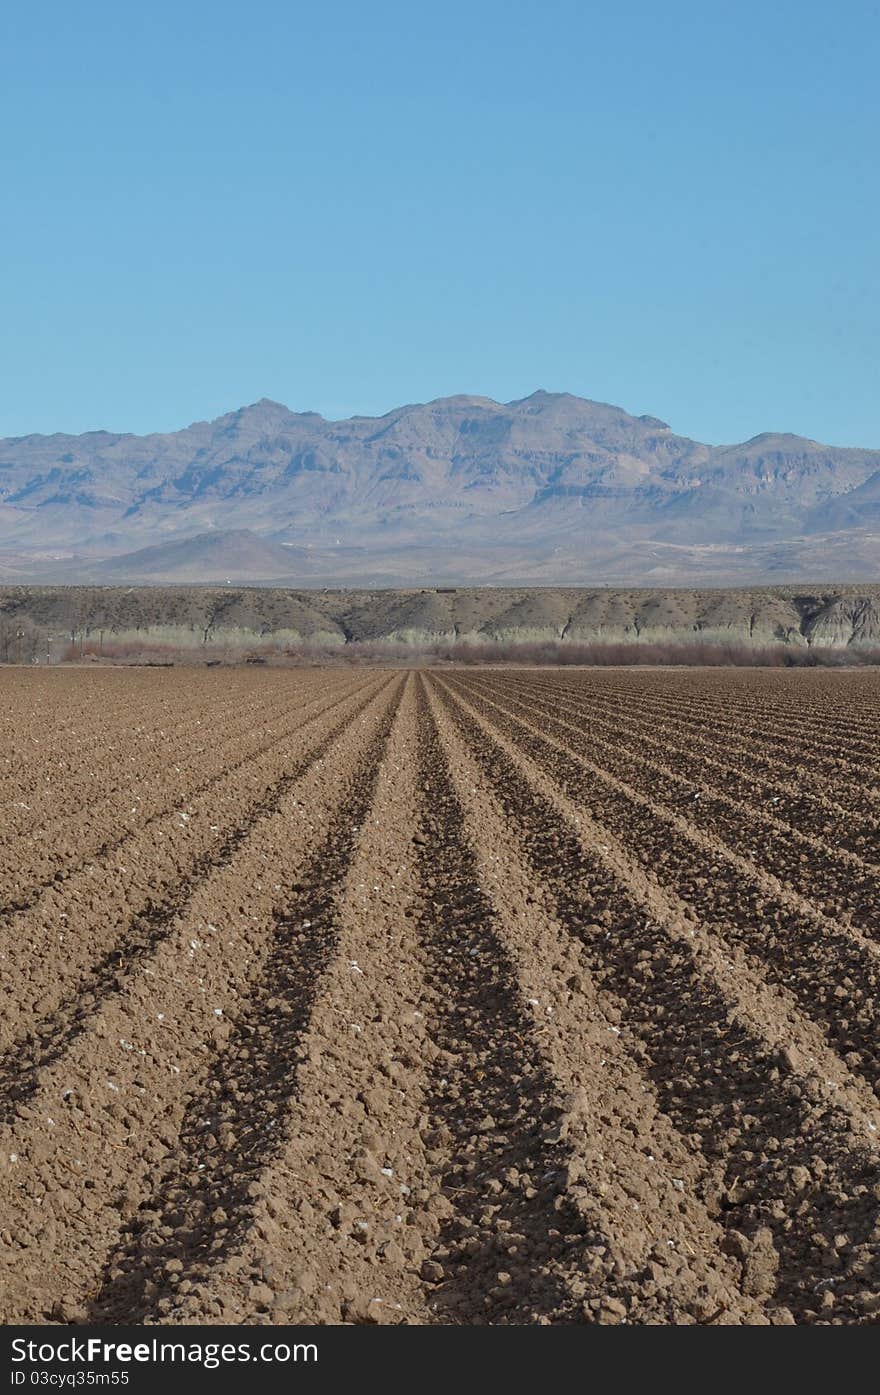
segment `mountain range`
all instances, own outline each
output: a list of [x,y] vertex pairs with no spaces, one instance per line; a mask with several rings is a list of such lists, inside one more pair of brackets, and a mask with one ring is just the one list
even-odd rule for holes
[[0,580],[23,581],[258,581],[299,585],[407,585],[425,578],[459,584],[580,584],[675,585],[815,579],[862,580],[880,572],[880,451],[827,446],[795,435],[766,433],[740,445],[712,446],[677,435],[663,421],[567,394],[540,392],[508,404],[477,396],[456,396],[396,409],[383,416],[332,421],[267,400],[169,434],[32,435],[0,440]]

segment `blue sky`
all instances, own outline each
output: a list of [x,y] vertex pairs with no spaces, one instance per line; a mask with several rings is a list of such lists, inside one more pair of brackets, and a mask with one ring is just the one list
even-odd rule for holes
[[331,416],[370,413],[459,391],[509,400],[542,387],[615,402],[634,412],[660,415],[682,433],[721,443],[777,428],[843,444],[880,445],[880,5],[799,0],[664,0],[401,3],[156,3],[140,6],[7,0],[0,27],[0,432],[172,429],[266,396]]

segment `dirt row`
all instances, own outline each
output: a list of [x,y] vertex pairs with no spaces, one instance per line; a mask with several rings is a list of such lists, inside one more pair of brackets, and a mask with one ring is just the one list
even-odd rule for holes
[[[699,672],[699,692],[692,681],[692,669],[647,669],[639,671],[606,669],[590,675],[590,691],[624,695],[631,689],[652,696],[659,704],[678,703],[699,714],[714,710],[725,713],[744,724],[757,716],[765,735],[775,726],[787,728],[793,724],[808,727],[814,740],[827,742],[833,751],[839,747],[841,738],[849,738],[856,747],[867,746],[879,718],[875,678],[863,670],[763,671],[757,685],[748,671],[725,669]],[[584,690],[582,670],[562,669],[534,669],[536,677],[549,674]]]
[[[232,712],[205,744],[179,674],[162,674],[162,700],[177,705],[185,794],[97,855],[64,844],[64,877],[0,923],[4,1003],[0,1064],[0,1318],[22,1322],[599,1324],[875,1323],[880,1312],[880,1123],[876,946],[842,869],[870,869],[827,835],[767,812],[721,771],[740,772],[729,747],[699,776],[684,744],[661,754],[658,733],[622,716],[616,744],[607,711],[589,723],[605,681],[470,671],[375,673],[324,683],[319,673],[294,687],[253,674],[253,731]],[[810,685],[766,691],[755,673],[756,701],[808,709]],[[104,708],[107,740],[138,745],[120,707]],[[718,674],[688,678],[696,710],[718,694]],[[35,695],[17,687],[6,694],[25,732]],[[94,807],[112,791],[96,769]],[[797,854],[815,854],[815,883]],[[221,699],[227,674],[208,674]]]
[[880,834],[870,822],[855,826],[851,817],[847,821],[848,844],[844,845],[834,836],[837,830],[820,818],[803,820],[803,806],[783,795],[771,797],[755,786],[748,772],[674,745],[662,725],[648,728],[619,719],[612,721],[574,707],[519,684],[508,689],[507,702],[523,714],[589,750],[602,768],[687,818],[695,826],[718,836],[726,846],[770,872],[828,913],[864,927],[869,934],[876,929],[876,910],[880,896]]
[[[557,918],[591,951],[588,963],[593,982],[616,995],[606,1014],[621,1039],[636,1037],[632,1050],[658,1091],[662,1109],[703,1160],[703,1179],[697,1191],[710,1213],[734,1232],[725,1249],[735,1248],[744,1264],[762,1262],[757,1254],[749,1261],[750,1243],[780,1268],[789,1251],[794,1280],[781,1289],[777,1269],[764,1278],[785,1312],[774,1311],[775,1320],[816,1316],[814,1285],[822,1279],[810,1269],[804,1239],[789,1208],[801,1211],[817,1236],[819,1215],[827,1210],[827,1228],[858,1245],[877,1212],[872,1187],[878,1117],[876,1098],[853,1079],[786,995],[768,992],[761,978],[733,958],[684,903],[633,858],[606,827],[593,823],[581,805],[561,796],[556,783],[452,700],[448,709],[480,762],[482,777],[499,790],[505,822],[522,830],[520,848],[536,883],[547,886]],[[856,1286],[862,1284],[860,1251],[853,1262]],[[794,1196],[802,1185],[810,1203],[799,1207]],[[827,1193],[820,1184],[833,1161],[835,1165]],[[840,1185],[847,1199],[842,1212],[837,1207]],[[867,1302],[860,1286],[855,1303]],[[651,1128],[645,1130],[653,1153]]]
[[[173,695],[165,693],[162,674],[136,674],[123,670],[84,676],[74,689],[62,670],[48,670],[41,674],[23,669],[16,679],[4,672],[4,686],[18,719],[2,722],[3,758],[0,768],[0,797],[18,829],[36,824],[31,801],[44,797],[47,801],[75,801],[80,777],[93,778],[106,767],[120,764],[111,758],[135,738],[139,763],[146,765],[169,732],[181,738],[196,734],[207,714],[197,695],[206,692],[203,674],[194,673],[191,685],[175,687]],[[212,711],[221,724],[243,703],[253,707],[259,699],[251,685],[244,686],[239,678],[224,694],[215,693]],[[102,722],[94,722],[95,711],[101,712]]]
[[204,810],[214,832],[221,832],[222,824],[215,821],[225,801],[227,791],[244,771],[250,778],[275,760],[278,752],[324,712],[340,705],[358,686],[350,683],[291,704],[289,694],[279,713],[267,721],[265,712],[238,714],[226,724],[219,739],[200,737],[198,745],[176,738],[165,743],[164,760],[157,757],[155,773],[126,771],[127,762],[137,762],[137,737],[112,790],[102,797],[81,799],[67,816],[62,812],[33,832],[20,837],[8,832],[0,845],[0,881],[8,896],[0,914],[26,909],[52,884],[64,881],[88,864],[93,878],[109,858],[130,847],[147,832],[167,823],[190,836]]
[[[729,682],[734,692],[737,685],[749,681],[727,670],[722,684],[708,680],[705,686],[711,700],[692,700],[678,681],[663,673],[639,673],[631,684],[622,686],[619,677],[610,681],[592,678],[589,690],[590,698],[614,709],[672,720],[685,716],[687,728],[744,747],[753,756],[767,759],[771,765],[799,774],[808,770],[821,788],[822,782],[834,781],[838,798],[860,798],[876,809],[879,796],[875,785],[880,766],[877,751],[880,738],[880,710],[866,698],[861,724],[864,735],[859,738],[856,749],[849,748],[845,739],[827,731],[824,721],[810,705],[802,712],[799,702],[784,702],[785,694],[791,695],[791,676],[778,692],[783,712],[767,716],[746,703],[740,711],[731,711]],[[845,701],[860,688],[855,674],[804,674],[796,677],[812,696],[833,680]],[[561,671],[551,679],[554,687],[584,692],[576,677]],[[763,682],[780,683],[773,674],[761,674]],[[867,786],[863,779],[866,769],[873,779]]]
[[[880,1079],[880,948],[855,928],[821,915],[813,905],[686,817],[621,780],[582,752],[590,747],[589,735],[574,737],[566,729],[564,745],[553,735],[554,723],[542,715],[537,726],[510,712],[500,692],[494,699],[476,698],[520,747],[552,772],[564,790],[611,832],[622,839],[644,867],[690,905],[703,925],[712,927],[757,964],[768,980],[785,986],[820,1025],[851,1067],[872,1083]],[[458,690],[476,689],[476,682],[458,680]]]
[[[370,777],[402,679],[385,677],[366,704],[332,727],[314,751],[281,774],[272,798],[234,844],[193,882],[136,946],[123,942],[114,958],[111,947],[94,973],[85,973],[70,987],[54,984],[50,965],[46,965],[45,986],[61,1003],[38,1004],[45,1027],[38,1038],[33,1037],[29,1004],[19,1001],[26,1047],[14,1043],[7,1052],[8,1112],[0,1143],[0,1183],[9,1194],[9,1239],[3,1253],[11,1271],[1,1289],[45,1310],[47,1243],[60,1259],[51,1291],[82,1313],[126,1217],[144,1201],[147,1169],[176,1156],[186,1102],[204,1085],[212,1060],[235,1028],[239,1006],[264,965],[282,908],[278,894],[297,881],[335,809],[346,807],[353,783]],[[29,1067],[26,1052],[36,1046],[37,1059]],[[112,935],[115,923],[110,915],[105,934]]]
[[639,742],[649,741],[684,774],[703,771],[711,774],[712,786],[784,819],[801,831],[873,861],[880,853],[880,819],[869,781],[863,775],[856,788],[843,792],[842,797],[862,807],[856,810],[839,802],[841,786],[813,776],[809,767],[802,764],[792,771],[757,753],[753,746],[726,733],[722,742],[711,725],[701,732],[688,719],[680,703],[675,711],[662,713],[639,703],[635,698],[609,700],[606,692],[578,691],[519,672],[508,677],[512,686],[548,700],[559,714],[569,713],[580,725],[598,723],[616,734],[616,743],[629,746],[631,735]]
[[[592,707],[600,706],[614,716],[638,716],[644,720],[670,724],[686,735],[733,752],[755,769],[796,782],[821,799],[831,797],[841,808],[860,816],[880,817],[877,778],[880,774],[877,746],[880,741],[880,713],[869,708],[863,720],[867,734],[863,751],[849,752],[837,739],[824,737],[823,724],[815,715],[802,723],[794,705],[772,727],[752,712],[747,722],[730,715],[723,688],[717,690],[717,682],[708,686],[715,699],[710,703],[688,702],[681,692],[659,691],[654,674],[640,674],[627,690],[604,684],[591,684],[587,693],[562,673],[551,679],[537,679],[554,692],[573,693]],[[801,675],[802,681],[809,685],[813,675]],[[732,685],[737,681],[734,672],[728,672]]]
[[[47,757],[27,781],[16,776],[13,799],[7,789],[4,843],[25,851],[31,838],[37,852],[75,826],[88,799],[93,821],[100,820],[105,827],[134,825],[150,813],[156,800],[166,802],[174,798],[174,785],[185,792],[192,787],[194,762],[198,772],[208,752],[222,769],[223,762],[242,758],[241,744],[246,738],[271,737],[278,726],[292,730],[302,707],[334,693],[352,691],[357,681],[350,676],[323,682],[297,680],[280,691],[269,688],[262,697],[240,694],[213,705],[197,684],[183,691],[179,702],[167,705],[162,723],[156,726],[149,713],[124,707],[101,711],[108,735],[97,747],[77,750],[75,760],[68,755],[66,738],[50,727],[39,739]],[[100,801],[94,799],[96,785],[100,787]]]
[[[339,706],[333,703],[302,723],[295,742],[273,746],[193,799],[186,810],[166,813],[110,847],[96,861],[75,860],[65,874],[3,920],[5,944],[0,954],[0,988],[16,1005],[0,1022],[0,1049],[13,1051],[14,1075],[29,1061],[17,1032],[18,1018],[27,1023],[28,1041],[51,1035],[56,1013],[65,999],[78,1006],[83,991],[112,980],[131,956],[142,954],[185,907],[192,894],[216,868],[224,866],[248,838],[255,825],[278,807],[293,782],[321,757],[335,737],[346,730],[380,685],[376,681]],[[76,932],[81,924],[88,925],[88,935]]]

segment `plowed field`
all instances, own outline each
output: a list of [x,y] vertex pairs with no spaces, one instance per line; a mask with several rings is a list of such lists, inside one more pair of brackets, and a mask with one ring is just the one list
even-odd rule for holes
[[0,673],[0,982],[0,1316],[7,1322],[876,1323],[880,1316],[880,680],[869,673],[726,671],[519,671],[13,670]]

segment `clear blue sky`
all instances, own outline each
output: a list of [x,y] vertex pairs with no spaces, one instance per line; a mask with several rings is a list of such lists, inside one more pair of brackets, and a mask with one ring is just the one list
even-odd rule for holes
[[842,444],[880,445],[880,6],[810,0],[592,0],[296,3],[110,3],[7,0],[0,19],[0,432],[172,429],[265,396],[337,417],[463,391],[509,400],[541,387],[615,402],[634,412],[661,415],[680,432],[720,443],[783,428]]

